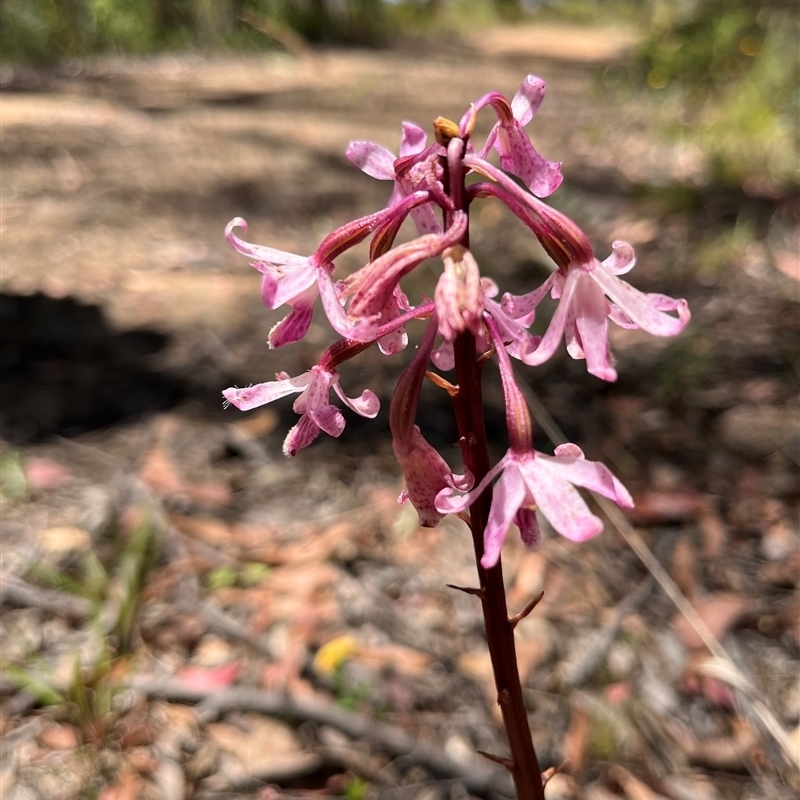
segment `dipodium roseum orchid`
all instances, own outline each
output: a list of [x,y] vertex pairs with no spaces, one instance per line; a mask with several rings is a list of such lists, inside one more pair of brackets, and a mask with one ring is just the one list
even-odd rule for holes
[[560,170],[561,164],[547,161],[536,151],[524,130],[542,104],[545,93],[545,82],[536,76],[530,75],[525,78],[511,102],[499,92],[490,92],[478,100],[462,119],[460,128],[462,133],[466,132],[475,113],[487,105],[491,106],[499,119],[492,129],[479,155],[482,160],[493,147],[498,152],[502,168],[521,179],[534,195],[541,197],[549,196],[559,187],[563,179]]
[[[419,346],[398,381],[391,398],[389,420],[395,454],[405,479],[400,499],[414,506],[421,526],[436,526],[446,514],[457,514],[470,525],[480,587],[467,590],[480,598],[501,709],[509,736],[511,758],[505,760],[522,800],[545,800],[516,666],[513,626],[507,612],[501,564],[501,546],[513,523],[529,547],[540,541],[537,513],[548,519],[555,531],[577,543],[600,533],[604,522],[591,512],[576,486],[596,492],[627,508],[633,504],[629,492],[604,465],[586,459],[576,444],[561,445],[552,456],[532,449],[532,418],[512,372],[511,357],[533,368],[551,358],[563,338],[572,357],[586,360],[588,372],[609,381],[617,378],[608,338],[608,320],[627,328],[637,327],[659,336],[675,336],[690,321],[686,301],[638,291],[619,277],[634,266],[633,248],[614,241],[611,256],[601,263],[578,225],[540,199],[553,193],[562,181],[559,163],[546,160],[532,145],[525,130],[543,102],[544,81],[528,75],[511,101],[497,91],[488,93],[470,105],[458,124],[441,117],[434,120],[435,143],[429,145],[424,131],[412,123],[403,123],[399,158],[373,142],[354,141],[346,156],[371,177],[394,182],[387,207],[337,228],[307,257],[245,242],[233,233],[247,224],[237,217],[226,228],[228,240],[262,275],[261,297],[269,310],[289,306],[289,314],[269,332],[269,345],[276,348],[299,340],[307,334],[318,295],[331,327],[342,337],[326,350],[318,364],[294,379],[281,372],[275,381],[223,392],[226,401],[245,411],[293,393],[300,420],[287,435],[283,452],[291,456],[314,441],[321,431],[338,438],[346,425],[343,412],[329,402],[332,389],[347,408],[369,419],[379,412],[378,396],[369,389],[350,399],[339,386],[339,366],[375,344],[386,357],[406,348],[409,327],[426,324]],[[519,295],[503,295],[469,247],[472,203],[500,202],[532,231],[558,267],[543,283]],[[421,389],[426,377],[452,397],[464,474],[456,474],[417,423]],[[510,445],[505,456],[492,466],[486,436],[481,377],[486,361],[498,358]],[[407,277],[426,262],[440,270],[433,298],[409,298]],[[350,275],[336,273],[340,254],[369,238],[367,262]],[[528,331],[548,294],[559,303],[543,337]],[[483,144],[473,142],[477,114],[491,109],[497,120]],[[397,244],[395,239],[409,216],[419,235]],[[452,383],[435,370],[455,372]]]
[[[375,142],[359,140],[351,142],[346,151],[346,157],[368,175],[379,180],[390,180],[394,182],[394,188],[389,201],[390,207],[398,204],[402,199],[410,194],[421,184],[426,184],[426,176],[418,167],[426,151],[427,135],[423,129],[411,122],[403,122],[399,155],[398,159],[385,148]],[[421,206],[411,211],[410,215],[420,233],[440,233],[442,229],[441,224],[430,206]],[[432,149],[441,152],[441,146],[437,144]]]
[[278,373],[275,380],[244,388],[231,388],[222,392],[226,402],[242,410],[251,410],[293,393],[300,393],[294,404],[294,411],[301,415],[301,419],[289,432],[284,442],[283,449],[285,455],[293,456],[301,449],[311,444],[322,430],[333,437],[339,437],[345,428],[345,420],[342,412],[328,401],[331,388],[345,405],[363,417],[374,418],[379,411],[380,403],[376,395],[370,390],[364,390],[358,398],[351,398],[345,395],[339,384],[339,375],[333,364],[334,358],[324,360],[294,379],[284,372]]
[[495,344],[505,399],[510,448],[506,454],[485,476],[473,491],[459,497],[455,496],[452,488],[443,488],[436,497],[435,506],[441,514],[462,512],[474,503],[498,475],[484,537],[485,551],[481,562],[484,568],[492,568],[499,559],[501,545],[512,522],[516,524],[525,543],[531,547],[539,543],[539,527],[534,511],[538,507],[558,533],[575,542],[582,542],[600,533],[604,527],[602,521],[590,512],[574,485],[585,487],[613,500],[622,507],[633,507],[633,502],[627,490],[604,465],[585,460],[583,452],[574,443],[558,446],[553,457],[534,451],[532,441],[532,425],[529,410],[514,379],[510,360],[498,325],[487,315],[485,320]]
[[573,221],[524,190],[494,166],[472,162],[475,169],[496,183],[473,184],[469,189],[472,197],[494,197],[503,201],[535,234],[558,268],[541,286],[521,296],[505,294],[501,305],[509,316],[528,326],[533,320],[536,308],[549,293],[560,302],[545,334],[535,348],[518,345],[511,353],[530,365],[541,365],[553,355],[562,337],[566,339],[568,353],[575,359],[585,359],[590,373],[604,380],[614,381],[617,377],[608,341],[608,319],[623,328],[640,328],[655,336],[674,336],[683,330],[691,316],[686,301],[659,294],[644,294],[616,276],[630,272],[636,261],[633,248],[625,242],[615,241],[612,246],[612,254],[602,262],[597,259],[587,237]]

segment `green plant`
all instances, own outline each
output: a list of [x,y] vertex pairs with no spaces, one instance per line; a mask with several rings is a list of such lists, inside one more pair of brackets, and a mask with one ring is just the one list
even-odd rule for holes
[[366,800],[369,794],[369,782],[357,777],[352,777],[345,785],[343,791],[343,795],[346,800]]
[[49,708],[80,730],[86,740],[99,744],[115,727],[118,721],[114,703],[128,669],[130,657],[126,654],[145,577],[156,556],[157,546],[155,527],[149,519],[144,519],[126,540],[112,577],[95,553],[90,552],[82,559],[80,572],[72,575],[37,563],[31,566],[29,574],[46,585],[87,597],[92,600],[92,614],[85,626],[87,637],[79,652],[74,655],[72,667],[67,678],[57,676],[51,668],[37,668],[37,664],[27,665],[2,663],[2,671],[22,690],[31,694],[38,704]]
[[17,450],[7,449],[0,456],[0,501],[17,499],[26,497],[28,493],[28,486],[20,455]]

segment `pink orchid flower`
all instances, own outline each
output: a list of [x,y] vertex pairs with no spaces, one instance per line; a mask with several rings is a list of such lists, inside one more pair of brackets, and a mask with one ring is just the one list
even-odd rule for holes
[[499,92],[490,92],[475,103],[472,109],[462,118],[461,127],[464,133],[470,125],[476,112],[487,105],[491,105],[498,118],[481,151],[473,157],[483,161],[492,147],[499,153],[502,168],[519,177],[534,194],[540,197],[547,197],[559,187],[563,179],[560,163],[547,161],[533,146],[524,130],[542,104],[545,92],[545,81],[529,74],[523,81],[511,102]]
[[590,511],[574,486],[582,486],[607,497],[623,507],[633,507],[633,501],[624,486],[603,464],[586,460],[580,448],[573,444],[565,444],[556,448],[554,457],[530,449],[522,451],[510,449],[473,490],[458,497],[450,487],[442,489],[436,497],[435,507],[440,514],[465,511],[496,477],[500,476],[494,487],[491,507],[484,538],[484,554],[480,563],[488,569],[497,563],[503,541],[512,522],[518,526],[523,541],[530,547],[538,544],[540,533],[534,510],[538,508],[558,533],[575,542],[582,542],[603,532],[603,522]]
[[[322,290],[325,310],[338,315],[342,307],[337,287],[332,278],[335,258],[365,239],[371,233],[391,223],[399,225],[410,211],[431,201],[431,193],[426,191],[415,191],[390,207],[347,223],[329,234],[311,256],[306,257],[247,242],[236,236],[233,231],[238,226],[247,231],[247,222],[241,218],[235,218],[226,226],[225,235],[231,246],[240,253],[252,259],[252,266],[262,274],[262,300],[267,308],[275,309],[287,304],[291,309],[290,313],[272,328],[268,337],[269,347],[276,348],[298,341],[304,337],[310,325],[317,296]],[[387,322],[393,317],[389,313],[383,321]],[[366,333],[361,340],[365,340],[370,337]]]
[[340,410],[328,402],[331,388],[345,405],[363,417],[374,418],[381,407],[377,397],[371,390],[364,390],[358,398],[351,398],[345,395],[339,384],[339,375],[336,370],[319,364],[307,372],[293,378],[284,372],[278,373],[275,381],[267,382],[244,388],[229,388],[222,392],[227,402],[244,411],[261,406],[293,393],[300,393],[293,406],[296,413],[301,414],[301,419],[289,432],[284,442],[283,451],[285,455],[292,456],[315,440],[321,431],[338,438],[344,430],[345,420]]
[[497,563],[503,541],[512,522],[518,526],[523,541],[530,547],[538,543],[540,535],[535,509],[539,509],[558,533],[573,541],[582,542],[600,533],[604,527],[602,521],[590,512],[575,486],[585,487],[613,500],[622,507],[633,507],[633,502],[627,490],[603,464],[586,460],[582,451],[575,444],[564,444],[556,448],[554,457],[534,451],[532,444],[533,427],[529,409],[515,381],[511,364],[500,328],[487,312],[485,322],[497,351],[502,385],[506,403],[506,418],[509,435],[510,447],[505,456],[491,469],[474,489],[458,497],[451,486],[442,489],[436,496],[435,507],[439,513],[458,513],[467,509],[487,488],[499,476],[494,488],[484,539],[484,552],[481,563],[487,570]]
[[[368,175],[379,180],[389,180],[395,183],[389,203],[390,208],[418,188],[426,188],[427,174],[421,165],[426,155],[430,152],[441,150],[438,144],[426,149],[427,137],[423,129],[411,122],[403,122],[399,158],[395,157],[389,150],[374,142],[363,140],[352,141],[346,151],[346,157]],[[441,233],[442,227],[430,204],[413,209],[410,214],[420,234]]]
[[559,268],[537,290],[521,296],[504,295],[501,306],[510,317],[530,325],[538,305],[549,293],[560,302],[545,335],[534,349],[512,353],[529,365],[542,364],[552,356],[562,338],[566,339],[568,353],[575,359],[585,359],[589,373],[611,382],[617,378],[608,338],[608,319],[624,328],[640,328],[656,336],[672,336],[681,332],[691,319],[687,301],[658,294],[643,293],[617,277],[630,271],[636,263],[632,246],[620,241],[613,242],[613,253],[602,262],[597,259],[587,237],[572,220],[525,191],[499,169],[486,163],[475,164],[468,155],[464,162],[492,180],[494,184],[476,184],[469,188],[474,196],[494,196],[501,200],[532,230]]

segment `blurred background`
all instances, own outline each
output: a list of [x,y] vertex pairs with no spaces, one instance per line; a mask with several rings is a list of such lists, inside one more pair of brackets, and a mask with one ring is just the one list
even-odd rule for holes
[[[520,370],[537,416],[537,447],[552,450],[553,425],[618,474],[638,500],[630,521],[754,687],[748,696],[712,672],[702,645],[613,525],[597,541],[577,548],[552,536],[534,553],[509,537],[506,570],[512,607],[544,588],[546,602],[518,628],[520,659],[535,739],[546,767],[570,760],[571,768],[551,784],[552,797],[753,798],[795,796],[797,776],[786,762],[787,748],[800,748],[800,639],[798,507],[800,290],[798,153],[800,24],[796,2],[414,0],[2,0],[0,15],[1,442],[2,575],[0,751],[7,754],[0,780],[13,797],[234,797],[275,785],[277,794],[315,790],[334,796],[485,796],[510,790],[475,751],[503,752],[475,603],[443,587],[473,580],[469,536],[456,519],[425,532],[394,502],[400,486],[388,429],[388,399],[408,352],[390,360],[369,351],[342,370],[345,391],[376,390],[383,409],[374,423],[348,415],[345,433],[286,461],[280,443],[296,420],[290,400],[248,414],[222,409],[220,390],[308,370],[334,338],[319,310],[304,342],[269,352],[266,333],[281,316],[262,307],[257,274],[225,243],[223,228],[234,215],[248,219],[250,241],[308,254],[332,228],[385,205],[391,187],[361,174],[342,155],[351,139],[374,139],[396,153],[403,119],[428,127],[437,115],[458,119],[470,103],[494,88],[511,97],[529,72],[547,80],[547,97],[527,131],[545,158],[563,162],[564,184],[550,201],[584,227],[601,259],[620,238],[636,247],[635,287],[688,299],[694,319],[682,336],[666,341],[618,329],[611,334],[620,380],[603,385],[563,353],[543,368]],[[440,763],[400,753],[368,733],[344,735],[335,721],[282,714],[291,724],[231,705],[207,717],[179,706],[236,684],[263,692],[279,688],[397,726],[447,759]],[[553,266],[511,215],[486,204],[474,215],[472,244],[481,267],[508,291],[530,290]],[[448,398],[433,386],[425,388],[420,426],[458,464]],[[505,451],[502,397],[493,375],[487,382],[488,423],[496,458]],[[434,267],[416,274],[409,290],[432,292]],[[753,697],[771,709],[783,738],[754,710]],[[363,247],[340,260],[344,272],[363,265]]]

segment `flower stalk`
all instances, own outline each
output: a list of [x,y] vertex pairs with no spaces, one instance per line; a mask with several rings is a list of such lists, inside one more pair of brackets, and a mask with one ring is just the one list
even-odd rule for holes
[[[544,800],[541,774],[531,735],[518,671],[513,622],[508,615],[501,559],[488,569],[481,565],[484,555],[484,536],[492,500],[491,489],[477,496],[469,508],[469,523],[475,554],[480,589],[479,594],[497,694],[512,756],[506,765],[512,776],[519,800]],[[455,360],[458,391],[453,399],[462,455],[466,469],[473,474],[478,483],[485,477],[490,468],[481,385],[482,366],[476,357],[475,340],[471,333],[465,331],[455,341]]]

